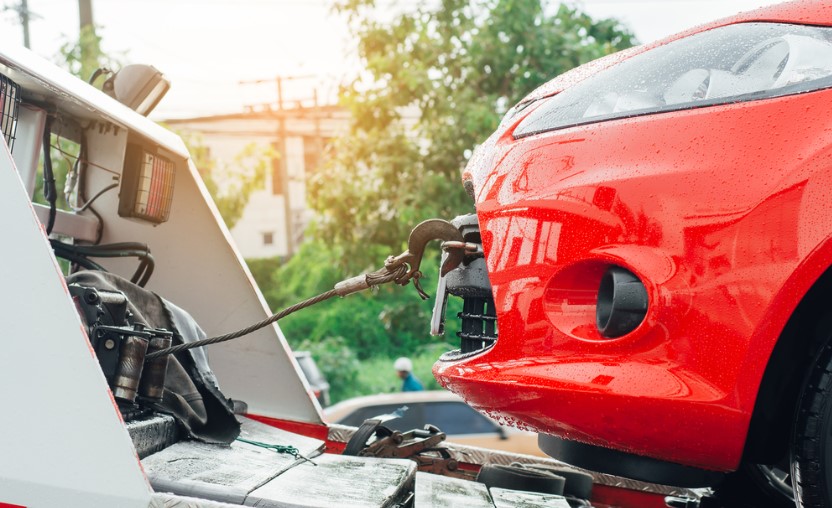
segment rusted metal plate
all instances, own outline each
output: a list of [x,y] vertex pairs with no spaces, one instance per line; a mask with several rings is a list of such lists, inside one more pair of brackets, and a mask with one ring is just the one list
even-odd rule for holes
[[570,508],[570,506],[564,497],[554,495],[520,491],[497,488],[491,488],[490,491],[495,508]]
[[415,508],[494,508],[488,489],[484,484],[476,482],[419,472],[416,476],[415,503]]
[[245,505],[263,508],[374,508],[395,507],[412,489],[416,467],[413,461],[402,459],[382,459],[325,454],[314,459],[315,465],[306,462],[300,463],[251,493]]

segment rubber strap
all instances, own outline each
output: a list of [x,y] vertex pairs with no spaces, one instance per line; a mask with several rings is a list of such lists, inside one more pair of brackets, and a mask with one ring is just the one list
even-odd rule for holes
[[348,441],[342,455],[354,456],[358,456],[361,451],[365,448],[367,443],[381,425],[381,420],[377,419],[366,419]]

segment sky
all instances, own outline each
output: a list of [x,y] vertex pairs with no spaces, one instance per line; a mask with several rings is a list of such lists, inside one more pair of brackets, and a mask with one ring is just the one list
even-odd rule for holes
[[[93,0],[93,14],[105,51],[128,63],[149,63],[162,71],[172,82],[172,88],[151,116],[156,119],[189,117],[242,111],[247,106],[276,101],[275,76],[311,76],[286,82],[284,95],[291,100],[309,99],[316,87],[321,98],[332,97],[340,82],[345,82],[359,70],[359,62],[345,19],[332,11],[331,0]],[[709,21],[778,2],[769,0],[569,0],[594,17],[616,17],[631,28],[640,42],[648,42]],[[29,24],[32,51],[53,60],[63,42],[76,38],[78,33],[78,5],[76,0],[28,0],[29,9],[37,17]],[[0,44],[22,44],[22,31],[16,14],[1,7],[19,4],[20,0],[1,0],[0,5]],[[379,0],[382,5],[394,6],[397,0]],[[272,80],[264,83],[241,83],[256,80]]]

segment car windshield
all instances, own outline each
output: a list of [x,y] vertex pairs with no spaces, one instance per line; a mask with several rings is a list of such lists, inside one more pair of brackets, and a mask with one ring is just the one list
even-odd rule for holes
[[772,23],[743,23],[718,28],[693,35],[652,49],[599,73],[547,100],[520,123],[513,133],[516,138],[556,129],[617,118],[799,93],[832,86],[832,28]]

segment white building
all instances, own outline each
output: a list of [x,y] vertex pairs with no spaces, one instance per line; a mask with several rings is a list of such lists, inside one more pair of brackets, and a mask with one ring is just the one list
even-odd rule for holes
[[322,161],[323,152],[329,140],[345,132],[350,124],[348,111],[336,106],[319,106],[260,111],[171,120],[164,122],[175,129],[187,133],[199,133],[210,152],[210,157],[224,164],[232,164],[235,158],[247,145],[254,143],[262,147],[272,147],[277,154],[265,178],[265,188],[252,194],[244,213],[231,232],[243,256],[247,258],[290,257],[302,240],[309,215],[306,200],[306,179]]

